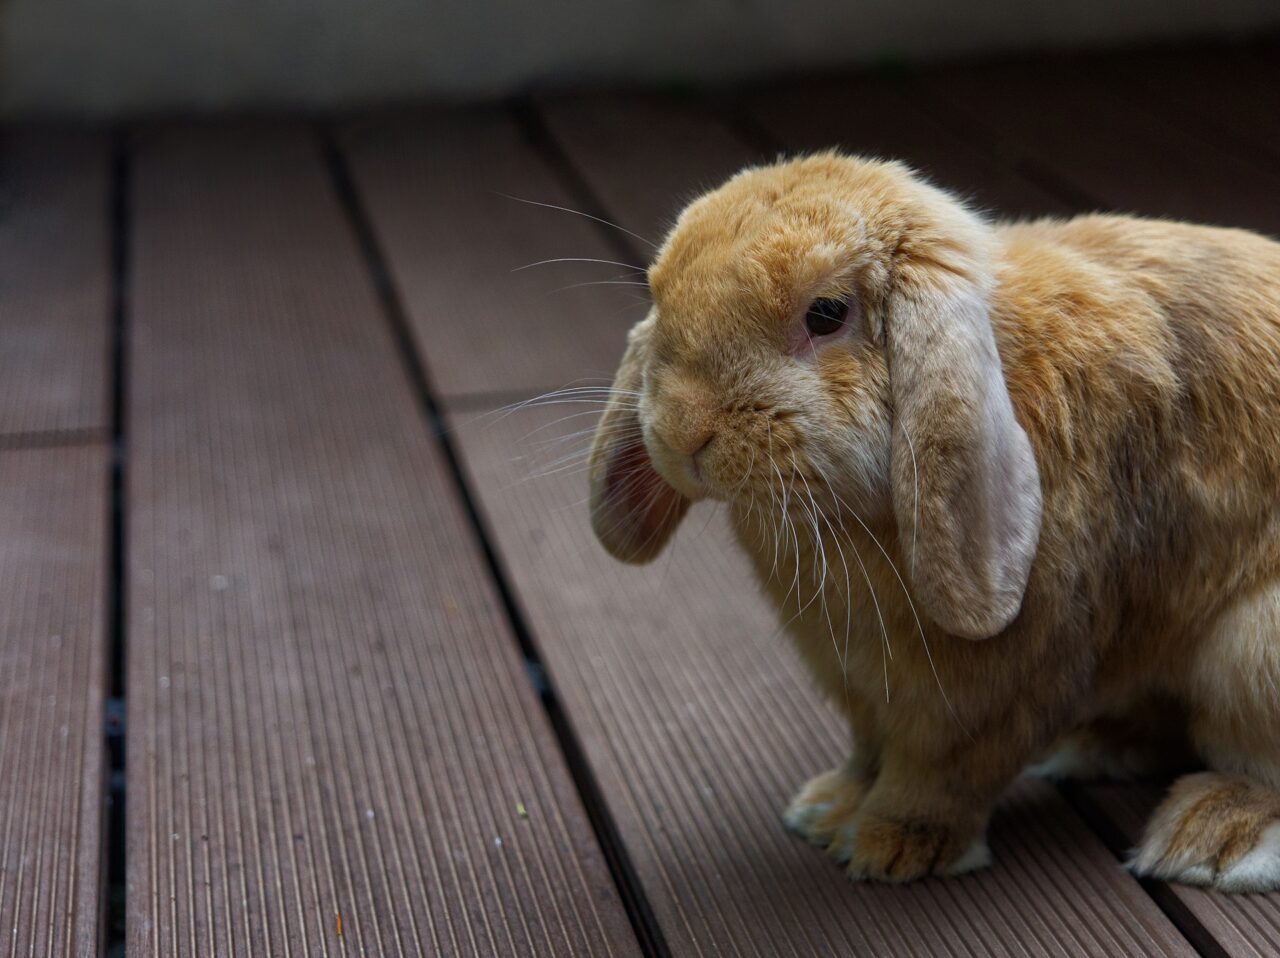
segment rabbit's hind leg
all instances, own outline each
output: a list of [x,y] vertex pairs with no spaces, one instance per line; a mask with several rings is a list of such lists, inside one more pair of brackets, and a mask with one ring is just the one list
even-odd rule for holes
[[1191,734],[1197,752],[1211,771],[1186,776],[1177,781],[1151,820],[1130,864],[1136,873],[1229,891],[1259,891],[1280,889],[1280,589],[1273,587],[1238,602],[1222,616],[1200,647],[1189,690],[1192,717]]
[[1138,875],[1208,887],[1227,892],[1261,892],[1280,888],[1280,793],[1251,779],[1214,772],[1202,772],[1180,778],[1153,816],[1128,866]]

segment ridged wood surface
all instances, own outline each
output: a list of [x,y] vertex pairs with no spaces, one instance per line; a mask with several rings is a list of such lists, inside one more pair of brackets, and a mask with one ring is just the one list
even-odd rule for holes
[[106,671],[107,452],[99,443],[68,448],[0,450],[0,703],[0,955],[89,956],[98,954],[100,921],[101,849],[104,790],[104,686]]
[[543,475],[582,438],[560,441],[587,420],[557,422],[565,413],[554,408],[470,420],[456,432],[486,517],[569,716],[578,732],[666,938],[676,954],[1073,955],[1193,954],[1192,950],[1105,846],[1049,785],[1028,782],[1014,791],[991,826],[995,868],[957,879],[896,886],[848,883],[837,866],[783,828],[780,811],[803,780],[843,760],[847,732],[815,694],[714,507],[694,509],[667,555],[645,568],[624,567],[609,558],[593,539],[584,506],[585,480],[574,468]]
[[129,682],[128,929],[129,955],[631,954],[635,942],[422,413],[400,363],[368,273],[311,135],[278,126],[157,127],[137,137],[133,237],[128,563]]
[[[638,281],[631,264],[539,262],[567,258],[619,260],[617,248],[602,238],[596,224],[573,213],[519,201],[526,200],[580,211],[583,205],[538,156],[510,115],[496,109],[458,114],[406,114],[350,124],[342,129],[342,140],[396,283],[404,295],[414,333],[434,387],[446,398],[549,390],[584,379],[608,382],[627,329],[643,312],[643,290],[625,284]],[[566,362],[563,343],[575,343],[573,361]]]
[[109,221],[110,156],[106,137],[95,133],[34,127],[0,129],[0,448],[35,442],[52,442],[56,433],[105,434],[109,417],[107,383],[111,280]]

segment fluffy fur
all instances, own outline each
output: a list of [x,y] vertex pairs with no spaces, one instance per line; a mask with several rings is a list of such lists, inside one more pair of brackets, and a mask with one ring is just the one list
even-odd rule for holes
[[[1157,812],[1133,863],[1138,872],[1232,889],[1280,888],[1280,360],[1280,245],[1248,232],[1109,215],[993,225],[900,165],[827,154],[745,171],[687,208],[649,271],[655,307],[636,329],[594,444],[590,466],[594,525],[605,547],[630,562],[655,556],[693,499],[726,501],[742,546],[822,688],[849,717],[855,746],[848,764],[807,784],[786,814],[787,823],[847,862],[850,876],[902,880],[984,865],[984,835],[992,804],[1022,768],[1062,745],[1048,767],[1058,774],[1171,768],[1183,740],[1213,772],[1183,779]],[[815,297],[841,297],[851,305],[844,329],[813,338],[804,316]]]

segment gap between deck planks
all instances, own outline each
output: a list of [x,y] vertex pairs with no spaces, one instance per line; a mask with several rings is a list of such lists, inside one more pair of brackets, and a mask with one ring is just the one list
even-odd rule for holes
[[482,564],[465,517],[403,368],[363,258],[310,131],[286,124],[151,127],[135,139],[131,292],[129,527],[129,955],[203,954],[636,953],[635,940]]
[[[983,947],[1018,947],[1018,934],[1068,942],[1068,951],[1142,950],[1157,939],[1173,949],[1186,945],[1104,847],[1048,787],[1027,787],[1014,804],[1041,803],[1034,815],[1011,816],[1025,827],[1075,830],[1050,837],[1074,849],[1064,860],[1012,830],[1013,866],[1032,881],[992,895],[981,876],[975,885],[926,885],[894,897],[877,888],[845,892],[835,871],[779,833],[775,814],[789,789],[839,756],[838,735],[782,652],[772,648],[756,662],[737,663],[749,635],[766,636],[772,629],[743,571],[706,572],[734,561],[725,542],[670,560],[672,574],[664,585],[614,570],[585,531],[580,503],[562,501],[563,480],[517,482],[540,458],[512,465],[513,439],[532,429],[553,438],[557,427],[541,417],[486,417],[469,414],[452,417],[494,542],[604,789],[668,940],[676,952],[714,946],[746,951],[762,940],[784,950],[802,942],[833,947],[871,943],[902,952],[920,944],[865,923],[910,901],[945,917],[933,948],[944,949],[976,933]],[[594,154],[576,167],[584,179],[576,195],[601,198],[606,215],[639,232],[661,223],[666,213],[635,201],[637,193],[668,202],[680,183],[710,182],[754,155],[721,130],[693,138],[695,162],[679,167],[690,124],[708,123],[699,106],[632,98],[610,106],[593,101],[547,106],[546,125],[572,160],[581,143]],[[453,224],[430,219],[430,194],[398,180],[385,154],[392,153],[399,168],[435,168],[439,156],[467,155],[472,133],[434,121],[429,136],[403,117],[351,141],[351,158],[425,354],[459,337],[470,310],[467,290],[455,290],[450,310],[415,301],[439,241],[431,227],[449,232]],[[1046,884],[1066,887],[1071,910],[1087,916],[1097,906],[1088,882],[1107,881],[1118,940],[1070,939],[1075,927],[1040,912],[1057,913],[1061,903],[1038,897]],[[557,322],[556,361],[541,385],[549,387],[575,378],[577,333],[594,319],[566,305]],[[1051,209],[1065,205],[1029,185],[1009,185],[989,173],[988,182]],[[541,160],[527,147],[504,157],[508,169],[521,162],[536,176]],[[751,765],[752,745],[772,739],[776,750],[762,766]],[[631,189],[636,174],[668,179],[662,190]],[[956,897],[988,903],[958,914],[941,903]],[[787,732],[758,726],[780,693],[782,708],[771,715]],[[508,252],[527,261],[544,256],[535,246]],[[785,751],[792,740],[810,753],[807,761]],[[716,673],[733,662],[732,680]],[[715,143],[733,144],[727,157]],[[630,216],[617,212],[629,200]],[[716,804],[728,792],[728,808]]]

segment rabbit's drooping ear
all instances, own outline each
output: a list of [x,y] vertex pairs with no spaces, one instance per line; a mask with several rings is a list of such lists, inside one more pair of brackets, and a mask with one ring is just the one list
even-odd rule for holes
[[590,503],[592,526],[600,542],[614,557],[630,563],[645,563],[657,556],[689,508],[690,501],[667,483],[654,469],[644,443],[637,408],[643,383],[643,363],[655,317],[651,315],[631,329],[626,349],[606,408],[596,430],[589,457]]
[[1040,477],[1029,439],[1014,415],[989,317],[984,277],[938,268],[936,263],[911,265],[899,273],[889,309],[888,344],[892,395],[895,407],[892,456],[893,506],[913,585],[928,615],[948,632],[973,639],[992,637],[1010,624],[1020,610],[1039,536],[1041,515]]

